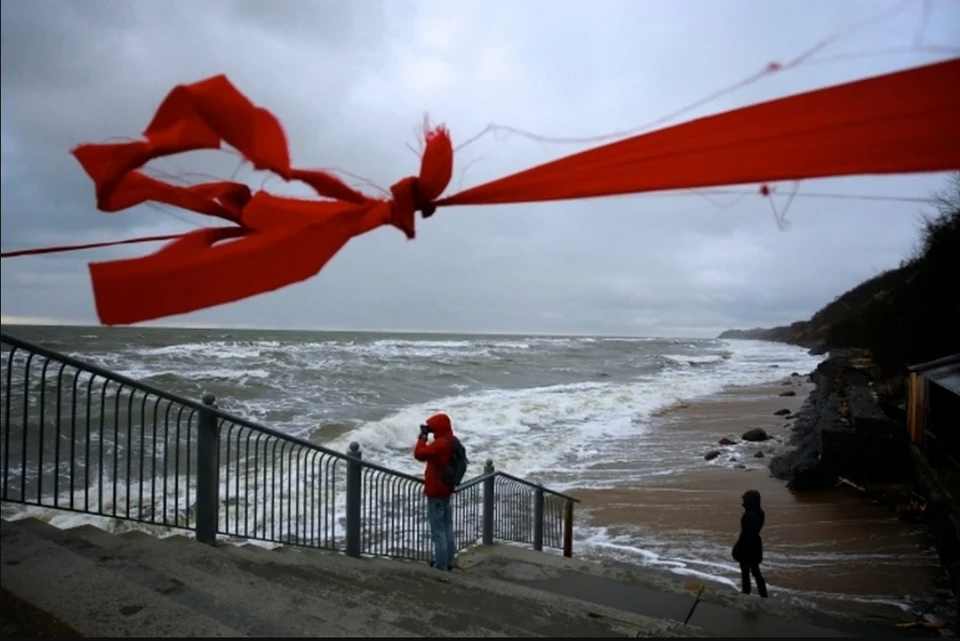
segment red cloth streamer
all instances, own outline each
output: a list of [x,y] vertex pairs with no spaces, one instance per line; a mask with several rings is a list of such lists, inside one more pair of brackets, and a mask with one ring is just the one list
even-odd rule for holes
[[[283,128],[269,111],[255,106],[223,76],[176,87],[162,103],[140,142],[80,146],[72,152],[95,183],[98,208],[111,213],[151,200],[237,223],[238,227],[203,229],[187,234],[151,255],[90,264],[98,315],[103,324],[126,324],[188,312],[235,301],[301,281],[315,275],[350,239],[389,223],[413,239],[416,210],[429,217],[439,206],[533,202],[714,186],[852,175],[960,170],[960,58],[788,97],[706,117],[577,153],[467,190],[438,201],[453,175],[453,148],[445,127],[425,130],[426,144],[418,176],[404,178],[391,187],[392,200],[374,199],[354,190],[328,172],[292,169]],[[256,168],[311,185],[322,200],[279,197],[232,182],[209,183],[183,188],[150,178],[138,170],[151,159],[191,150],[219,148],[223,142],[235,148]]]
[[55,246],[31,249],[9,251],[0,253],[0,257],[7,258],[55,253],[116,246],[130,244],[134,244],[165,241],[179,238],[185,234],[169,234],[167,235],[148,236],[129,239],[72,245]]

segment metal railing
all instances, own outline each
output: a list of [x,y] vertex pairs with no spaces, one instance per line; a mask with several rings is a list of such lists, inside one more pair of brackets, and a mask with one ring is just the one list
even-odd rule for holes
[[[162,529],[195,530],[197,540],[213,544],[218,535],[300,546],[339,550],[353,556],[372,555],[425,561],[433,558],[422,479],[364,460],[357,442],[344,454],[221,411],[210,394],[197,402],[3,333],[0,457],[0,500],[143,523]],[[461,485],[452,498],[457,549],[500,540],[572,552],[573,498],[496,470],[488,460],[482,475]]]
[[573,506],[578,500],[535,483],[495,470],[492,460],[487,460],[483,474],[459,487],[458,496],[474,494],[475,498],[463,506],[457,506],[461,514],[470,514],[468,505],[473,507],[474,521],[477,525],[474,541],[478,538],[485,544],[491,544],[496,540],[527,544],[540,552],[544,547],[562,549],[565,556],[572,556],[573,524]]

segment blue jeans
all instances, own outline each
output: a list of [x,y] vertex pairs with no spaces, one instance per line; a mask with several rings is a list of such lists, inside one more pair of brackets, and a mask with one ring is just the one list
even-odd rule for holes
[[452,568],[455,561],[456,543],[453,525],[453,512],[450,498],[428,498],[427,503],[429,524],[434,545],[434,567],[440,570],[446,571]]

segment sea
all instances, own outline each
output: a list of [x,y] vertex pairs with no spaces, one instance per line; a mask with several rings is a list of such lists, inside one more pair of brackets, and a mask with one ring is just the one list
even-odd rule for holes
[[[624,478],[583,478],[583,471],[601,461],[618,461],[626,455],[621,442],[649,434],[661,449],[666,445],[658,436],[656,415],[672,405],[716,393],[726,386],[758,384],[796,372],[809,373],[822,359],[790,345],[756,341],[516,335],[407,334],[301,331],[27,326],[3,328],[14,335],[189,398],[197,399],[212,392],[220,409],[343,452],[352,441],[360,444],[366,460],[411,473],[423,471],[411,454],[420,425],[432,412],[447,411],[471,456],[470,476],[479,474],[486,459],[492,460],[497,468],[518,476],[549,481],[554,489],[610,487],[624,483]],[[639,478],[684,472],[675,465],[659,466],[658,460],[675,458],[657,455],[635,472]]]
[[[480,474],[485,461],[492,460],[497,469],[542,483],[558,491],[641,487],[703,466],[703,443],[672,438],[664,415],[673,407],[714,395],[728,387],[757,385],[812,371],[822,359],[792,345],[756,341],[627,337],[381,333],[348,332],[3,325],[3,331],[192,399],[211,392],[221,409],[281,431],[341,451],[358,442],[365,460],[413,474],[422,473],[422,465],[411,457],[421,422],[433,412],[448,412],[472,462],[467,478]],[[576,550],[588,556],[614,556],[625,548],[623,539],[584,518],[575,525]],[[625,557],[659,560],[666,570],[687,568],[698,559],[678,564],[671,546],[648,539],[626,544],[638,547]],[[90,516],[58,513],[49,518],[60,528],[91,521]],[[703,558],[697,567],[729,565],[728,559]],[[717,579],[730,584],[729,572],[718,572]],[[20,507],[6,505],[5,516]],[[699,552],[685,549],[686,558]],[[714,465],[736,465],[719,460]]]

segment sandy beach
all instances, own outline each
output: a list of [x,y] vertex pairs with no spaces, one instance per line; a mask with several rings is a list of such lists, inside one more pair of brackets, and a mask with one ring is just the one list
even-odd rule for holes
[[[608,527],[621,544],[632,539],[640,546],[658,540],[661,564],[672,558],[685,573],[719,576],[733,590],[738,585],[739,571],[728,552],[738,534],[741,496],[748,489],[760,490],[766,515],[764,572],[774,598],[887,618],[910,620],[901,604],[923,594],[936,584],[938,569],[929,538],[921,527],[899,521],[888,506],[870,504],[859,491],[846,486],[827,492],[793,494],[782,481],[771,477],[767,466],[771,455],[785,446],[791,422],[774,412],[799,409],[813,385],[804,377],[793,377],[764,386],[731,388],[717,395],[677,407],[660,417],[670,438],[684,442],[683,456],[700,456],[700,464],[691,468],[688,461],[676,462],[687,467],[680,475],[604,490],[583,490],[575,493],[583,502],[583,514],[594,524]],[[738,438],[744,431],[760,426],[772,437],[761,443],[745,443]],[[708,563],[689,558],[689,550],[713,551],[712,557],[726,562]],[[703,460],[704,453],[720,450],[712,461]],[[718,445],[724,437],[737,441],[736,445]],[[780,397],[785,390],[796,391],[796,396]]]

